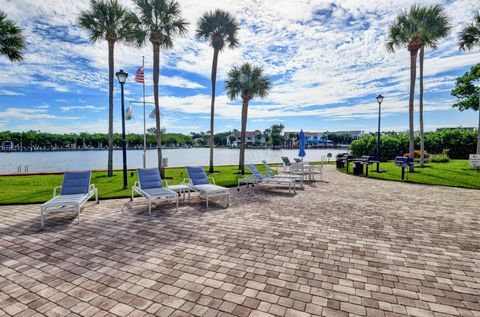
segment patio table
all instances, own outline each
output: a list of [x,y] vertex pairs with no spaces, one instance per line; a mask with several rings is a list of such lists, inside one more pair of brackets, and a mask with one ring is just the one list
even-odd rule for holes
[[181,195],[183,195],[183,200],[185,200],[185,195],[187,192],[188,196],[188,203],[190,203],[190,194],[193,189],[192,188],[189,184],[181,183],[183,184],[172,185],[168,185],[167,188],[172,190],[180,194]]

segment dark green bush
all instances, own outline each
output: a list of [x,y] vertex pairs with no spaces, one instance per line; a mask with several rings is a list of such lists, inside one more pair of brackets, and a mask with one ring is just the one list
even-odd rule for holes
[[[475,153],[476,149],[476,143],[477,139],[476,132],[471,132],[467,130],[457,129],[450,129],[437,132],[430,132],[425,134],[425,149],[428,153],[435,154],[440,154],[447,150],[449,158],[456,159],[467,159],[469,154]],[[382,145],[382,150],[381,161],[392,160],[397,156],[402,156],[408,152],[408,144],[409,142],[407,133],[390,133],[382,135],[381,141]],[[368,155],[376,157],[377,147],[377,137],[375,133],[364,135],[361,139],[353,141],[350,146],[350,152],[355,157],[360,157],[363,155]],[[415,138],[415,147],[417,150],[420,146],[419,136]]]

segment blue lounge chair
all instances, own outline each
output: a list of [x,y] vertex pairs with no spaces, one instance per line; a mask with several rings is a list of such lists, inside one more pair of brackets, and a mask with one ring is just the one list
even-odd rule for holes
[[158,168],[147,168],[143,169],[137,169],[138,175],[138,182],[136,182],[132,188],[132,193],[131,200],[133,201],[136,192],[148,200],[148,207],[149,215],[151,215],[151,205],[153,200],[159,199],[163,199],[167,200],[171,199],[176,201],[176,209],[178,212],[178,194],[172,190],[162,186],[162,180]]
[[[70,207],[72,206],[76,208],[78,223],[80,222],[80,212],[81,208],[91,197],[95,195],[96,202],[98,203],[98,191],[94,184],[90,184],[91,176],[91,171],[82,171],[74,172],[68,171],[64,173],[64,179],[62,185],[54,188],[53,193],[53,198],[40,206],[41,227],[44,228],[44,217],[47,212],[58,211],[64,211],[63,207]],[[61,188],[59,195],[57,195],[57,189]]]
[[291,192],[292,187],[293,187],[293,191],[296,192],[295,185],[295,179],[291,178],[277,178],[264,175],[258,171],[258,169],[253,165],[255,164],[247,164],[247,166],[250,170],[252,173],[252,177],[253,181],[255,184],[276,185],[288,185],[289,191],[290,194]]
[[[199,192],[201,197],[204,197],[206,200],[206,208],[208,208],[209,198],[216,196],[227,196],[227,208],[230,203],[230,192],[228,188],[222,187],[215,184],[215,180],[207,176],[203,167],[201,166],[192,167],[191,165],[186,167],[189,180],[190,184],[194,190]],[[211,184],[209,180],[213,181]]]

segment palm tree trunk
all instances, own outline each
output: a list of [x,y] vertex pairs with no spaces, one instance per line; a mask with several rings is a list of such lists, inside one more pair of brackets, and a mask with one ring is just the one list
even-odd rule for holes
[[423,77],[424,71],[424,46],[422,46],[420,50],[419,65],[419,73],[420,71],[419,78],[420,83],[419,94],[420,94],[419,99],[419,114],[420,134],[420,166],[424,168],[425,161],[424,138],[424,120],[423,111],[424,89]]
[[113,177],[113,114],[114,106],[113,102],[114,84],[114,41],[108,41],[108,54],[109,76],[109,123],[108,132],[108,157],[107,162],[108,168],[108,177]]
[[242,174],[246,173],[245,172],[245,152],[246,132],[247,120],[248,108],[249,100],[245,98],[244,100],[243,98],[241,121],[242,119],[241,126],[241,136],[240,149],[239,166],[239,170],[240,168]]
[[214,173],[214,145],[215,147],[214,140],[214,109],[215,101],[216,81],[217,69],[219,50],[214,48],[214,52],[212,66],[211,81],[212,85],[211,108],[210,134],[210,154],[209,173]]
[[153,68],[154,98],[155,108],[156,130],[157,147],[158,161],[158,168],[163,179],[164,175],[162,165],[162,158],[161,135],[160,119],[159,98],[159,73],[160,51],[160,45],[153,43]]
[[[411,74],[410,83],[410,87],[409,108],[409,157],[414,158],[414,93],[415,89],[416,69],[416,63],[418,50],[415,49],[410,51],[411,59],[410,76]],[[414,167],[410,167],[411,172],[413,168]]]

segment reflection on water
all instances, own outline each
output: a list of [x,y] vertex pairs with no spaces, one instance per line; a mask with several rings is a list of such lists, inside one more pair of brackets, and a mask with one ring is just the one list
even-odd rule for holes
[[[91,169],[107,169],[107,151],[68,151],[66,152],[36,152],[0,153],[0,173],[15,173],[17,170],[17,165],[29,165],[29,172],[42,172],[72,170]],[[163,149],[163,156],[168,158],[168,166],[201,165],[209,165],[209,148],[191,148],[189,149]],[[270,163],[277,163],[281,162],[281,156],[287,156],[292,158],[297,156],[299,150],[293,150],[287,149],[281,150],[259,149],[246,149],[246,163],[260,163],[263,159]],[[239,149],[230,149],[220,148],[214,150],[214,161],[215,165],[229,165],[238,163]],[[310,161],[318,161],[329,153],[332,153],[333,159],[337,153],[347,152],[345,149],[308,149],[305,160]],[[142,167],[142,159],[143,151],[139,150],[129,150],[127,153],[128,168],[135,168]],[[157,158],[156,150],[147,150],[147,167],[152,167],[156,166]],[[122,152],[118,150],[114,152],[114,169],[122,169]]]

